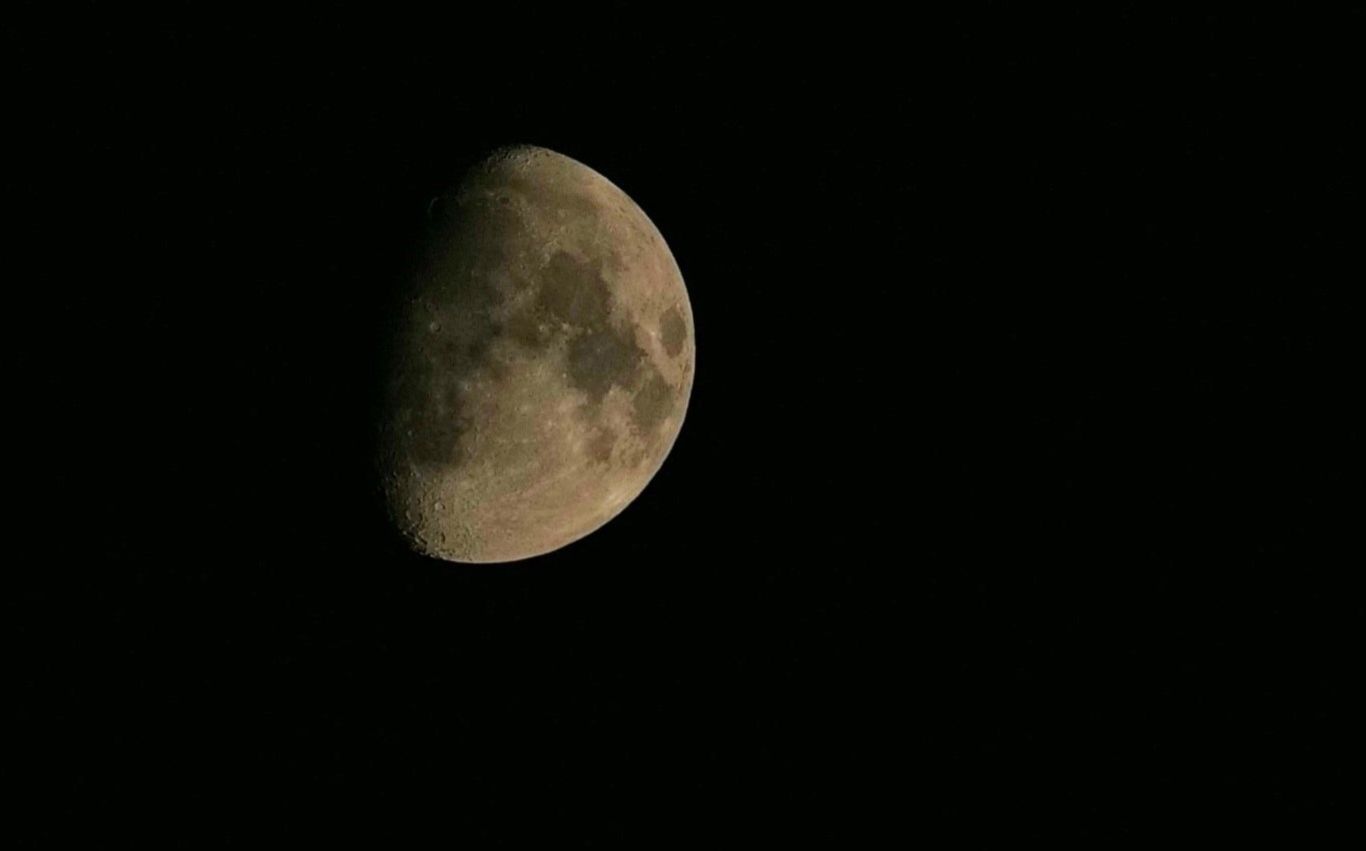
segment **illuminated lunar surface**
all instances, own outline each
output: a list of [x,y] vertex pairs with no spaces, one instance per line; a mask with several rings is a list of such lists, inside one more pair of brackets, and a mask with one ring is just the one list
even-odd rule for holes
[[554,551],[602,527],[640,494],[665,460],[683,423],[694,375],[695,355],[692,312],[679,268],[656,227],[626,194],[586,165],[543,148],[520,147],[498,151],[469,173],[451,196],[403,308],[382,426],[381,474],[391,514],[406,539],[421,553],[456,562],[504,562]]

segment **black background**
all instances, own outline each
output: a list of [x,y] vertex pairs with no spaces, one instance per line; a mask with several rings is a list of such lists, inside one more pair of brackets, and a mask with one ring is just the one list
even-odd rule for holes
[[[591,11],[374,9],[301,18],[180,10],[139,17],[94,5],[6,28],[14,276],[8,276],[16,547],[8,573],[14,754],[5,770],[23,789],[19,837],[46,848],[91,831],[93,848],[165,840],[190,848],[432,839],[483,848],[535,837],[544,847],[771,844],[802,838],[835,847],[862,837],[1101,837],[1332,830],[1358,801],[1350,645],[1362,612],[1338,549],[1351,397],[1345,288],[1360,280],[1359,11],[1296,20],[1236,14],[966,4],[950,17],[843,7],[744,12],[612,3]],[[687,421],[670,459],[642,497],[600,532],[545,558],[501,567],[458,567],[409,554],[383,521],[369,462],[386,312],[424,225],[428,201],[492,146],[538,143],[588,163],[632,195],[668,239],[688,284],[697,325],[697,379]]]

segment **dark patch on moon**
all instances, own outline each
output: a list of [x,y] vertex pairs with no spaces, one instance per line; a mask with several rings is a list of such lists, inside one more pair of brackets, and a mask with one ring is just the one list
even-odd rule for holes
[[604,427],[597,431],[588,444],[589,455],[594,460],[600,463],[608,463],[611,459],[612,453],[616,443],[617,436],[611,429]]
[[504,330],[508,337],[524,347],[535,350],[544,348],[549,342],[552,336],[551,329],[547,323],[541,321],[533,311],[522,311],[508,318],[504,326]]
[[665,312],[661,317],[660,324],[661,340],[667,353],[672,357],[676,357],[681,353],[687,335],[686,323],[676,307]]
[[556,252],[547,265],[538,295],[538,306],[556,319],[572,326],[586,327],[602,323],[607,316],[611,305],[610,287],[597,268],[565,252]]
[[613,302],[611,288],[599,267],[562,251],[552,256],[545,269],[536,298],[537,332],[534,336],[536,344],[543,345],[550,334],[539,331],[542,319],[556,326],[567,326],[572,338],[567,349],[567,370],[571,384],[584,391],[592,402],[600,403],[613,385],[629,385],[645,356],[631,332],[616,327],[610,320]]
[[633,399],[633,419],[643,432],[653,431],[673,408],[674,395],[671,386],[658,372],[654,372],[641,388],[636,393]]
[[588,332],[572,341],[568,349],[568,373],[572,384],[586,393],[592,402],[599,403],[614,384],[626,385],[631,375],[638,369],[644,358],[644,353],[636,344],[633,336],[609,325]]

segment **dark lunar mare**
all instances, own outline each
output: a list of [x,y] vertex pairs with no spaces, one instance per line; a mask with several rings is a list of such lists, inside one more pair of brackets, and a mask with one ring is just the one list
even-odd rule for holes
[[[566,251],[555,253],[543,269],[531,268],[527,257],[511,256],[532,243],[523,224],[499,197],[468,196],[463,197],[434,243],[442,250],[427,259],[413,290],[424,294],[411,301],[409,323],[426,324],[396,353],[384,440],[391,458],[404,446],[408,460],[422,466],[452,465],[460,461],[460,439],[470,423],[470,414],[462,409],[460,384],[483,369],[496,374],[501,365],[488,355],[494,341],[505,338],[529,350],[544,349],[559,338],[567,338],[567,372],[571,385],[585,393],[591,405],[598,405],[614,385],[636,393],[631,410],[639,432],[651,432],[667,414],[672,400],[670,388],[628,329],[610,321],[614,300],[601,263],[585,262]],[[487,270],[523,269],[529,277],[513,284],[535,288],[528,306],[499,321],[494,315],[505,313],[507,294],[499,291]],[[676,311],[664,319],[666,343],[676,354],[686,330]],[[612,446],[603,432],[593,442],[593,456],[605,461]]]

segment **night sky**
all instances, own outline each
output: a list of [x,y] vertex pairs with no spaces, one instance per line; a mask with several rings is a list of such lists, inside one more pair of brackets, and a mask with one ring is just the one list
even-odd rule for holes
[[[1293,20],[1239,14],[1154,14],[1127,3],[1049,12],[989,2],[941,18],[843,5],[760,14],[647,4],[403,13],[387,6],[289,19],[191,7],[152,16],[93,4],[41,20],[27,6],[5,30],[10,272],[7,284],[14,459],[6,608],[12,751],[4,770],[22,789],[17,847],[226,847],[443,844],[459,847],[707,847],[993,839],[1312,835],[1344,824],[1360,800],[1352,644],[1363,614],[1340,543],[1358,379],[1346,369],[1357,323],[1344,292],[1360,275],[1360,12]],[[635,503],[600,531],[550,556],[503,566],[457,566],[412,555],[386,522],[372,466],[379,383],[394,297],[423,232],[428,203],[494,146],[540,144],[586,163],[625,190],[656,223],[680,265],[696,318],[697,374],[686,423],[664,467]]]

